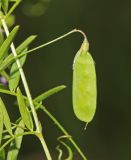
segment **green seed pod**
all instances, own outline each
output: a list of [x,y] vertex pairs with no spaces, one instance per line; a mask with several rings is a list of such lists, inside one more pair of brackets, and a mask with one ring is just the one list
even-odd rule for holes
[[96,99],[97,95],[96,84],[96,77],[95,66],[94,61],[91,55],[88,51],[89,47],[89,43],[88,43],[87,39],[85,39],[80,49],[77,53],[74,59],[73,70],[73,106],[74,112],[76,116],[78,119],[87,123],[91,121],[93,118],[95,113],[96,107]]

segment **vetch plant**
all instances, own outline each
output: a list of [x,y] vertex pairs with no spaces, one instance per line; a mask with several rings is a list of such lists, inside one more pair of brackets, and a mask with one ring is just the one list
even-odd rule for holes
[[[46,156],[47,160],[53,160],[44,137],[42,131],[42,126],[38,116],[37,111],[40,110],[44,111],[57,126],[63,134],[63,136],[59,137],[58,140],[67,150],[69,155],[68,154],[67,160],[73,160],[73,153],[71,148],[66,144],[65,139],[69,141],[74,147],[78,152],[83,160],[88,160],[84,154],[70,135],[51,113],[47,109],[42,103],[45,99],[54,94],[62,90],[67,86],[64,85],[58,86],[51,89],[43,93],[35,98],[32,98],[30,90],[23,70],[23,66],[27,58],[27,54],[33,53],[37,50],[44,47],[49,45],[68,36],[73,33],[79,32],[84,36],[84,40],[82,45],[75,57],[73,67],[73,104],[74,112],[79,119],[87,123],[91,121],[95,113],[96,105],[96,78],[94,62],[89,52],[88,53],[89,45],[85,34],[80,30],[75,29],[51,41],[29,50],[29,45],[35,40],[36,36],[34,35],[30,36],[25,40],[16,48],[13,42],[16,37],[18,31],[19,31],[20,26],[15,26],[10,33],[9,30],[9,26],[7,22],[15,8],[17,7],[21,0],[0,0],[0,7],[1,10],[0,15],[0,27],[2,31],[0,37],[1,41],[0,48],[0,76],[1,74],[0,83],[0,93],[7,94],[16,97],[19,110],[21,116],[13,123],[8,113],[4,102],[0,96],[0,160],[17,160],[22,141],[24,135],[35,135],[40,141]],[[63,152],[58,145],[57,149],[59,152],[58,160],[62,160]],[[25,91],[26,95],[23,95],[21,88],[19,84],[21,78]],[[7,38],[3,38],[5,34]],[[14,23],[11,20],[10,23]],[[9,148],[6,148],[8,144]]]

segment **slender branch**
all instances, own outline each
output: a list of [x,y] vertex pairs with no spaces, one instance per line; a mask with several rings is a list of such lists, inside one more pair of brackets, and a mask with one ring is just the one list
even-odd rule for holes
[[87,40],[86,34],[81,30],[77,29],[73,29],[73,30],[55,39],[44,44],[29,50],[22,55],[33,52],[44,47],[56,42],[72,34],[73,33],[77,33],[75,32],[82,34],[85,40],[86,39]]
[[[40,130],[38,117],[34,106],[32,97],[29,89],[25,75],[20,63],[19,59],[16,59],[16,64],[17,64],[21,77],[25,90],[26,94],[28,98],[31,109],[34,119],[36,127],[36,131],[39,133],[41,133],[41,130]],[[41,139],[44,137],[40,137],[42,138],[40,139],[44,150],[48,160],[52,160],[51,156],[48,149],[44,139]],[[9,35],[9,32],[8,28],[4,19],[1,19],[2,24],[4,29],[7,36]],[[11,45],[11,49],[14,56],[16,58],[17,56],[16,50],[14,44],[12,43]]]
[[[39,139],[45,151],[47,157],[49,157],[50,157],[50,158],[48,158],[48,160],[52,160],[52,157],[51,159],[50,154],[48,149],[44,138],[42,134],[38,134],[37,136]],[[45,148],[45,146],[46,146],[46,147]]]
[[[35,110],[35,109],[32,98],[29,88],[27,82],[25,75],[20,63],[19,59],[16,59],[16,62],[20,73],[21,77],[25,90],[26,94],[28,98],[29,102],[31,108],[35,123],[37,131],[39,132],[39,124],[37,114]],[[4,29],[7,36],[9,36],[9,32],[8,28],[4,19],[1,19],[2,24]],[[17,55],[15,47],[13,43],[11,45],[11,49],[14,56],[15,57],[17,57]]]
[[[44,45],[41,45],[29,50],[26,52],[20,54],[15,57],[12,57],[10,60],[11,63],[15,58],[15,60],[23,56],[28,54],[29,53],[36,53],[34,51],[38,50],[39,49],[43,48],[47,46],[60,40],[68,36],[73,33],[81,33],[79,34],[83,35],[84,39],[88,42],[86,35],[84,32],[78,29],[73,29],[73,30],[57,38],[53,40],[43,44]],[[88,44],[89,46],[89,43]]]
[[42,110],[47,114],[50,118],[57,126],[67,137],[69,137],[68,140],[69,138],[69,140],[73,145],[76,149],[83,159],[83,160],[87,160],[87,158],[86,157],[78,146],[71,136],[69,136],[69,134],[68,133],[64,128],[57,120],[43,105],[41,105],[40,108]]

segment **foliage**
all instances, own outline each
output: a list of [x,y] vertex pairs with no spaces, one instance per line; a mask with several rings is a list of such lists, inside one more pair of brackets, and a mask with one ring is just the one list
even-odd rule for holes
[[[25,40],[16,48],[13,42],[19,30],[19,26],[14,27],[10,33],[8,28],[14,24],[14,19],[11,19],[13,11],[17,7],[21,0],[0,0],[0,7],[1,10],[0,15],[0,29],[5,32],[1,32],[0,39],[0,71],[1,77],[5,78],[5,82],[1,81],[0,90],[1,93],[10,95],[16,97],[19,110],[20,114],[19,118],[14,122],[11,120],[5,104],[0,96],[0,159],[17,160],[22,141],[24,135],[35,135],[40,141],[44,150],[46,156],[48,160],[52,160],[52,157],[46,143],[42,133],[42,126],[39,120],[38,116],[37,111],[40,110],[44,111],[58,127],[64,135],[58,138],[58,140],[67,150],[69,154],[67,160],[73,159],[73,153],[71,147],[64,142],[63,139],[64,138],[70,142],[78,152],[83,160],[87,160],[86,157],[73,139],[57,120],[46,108],[42,103],[45,99],[54,94],[66,88],[65,84],[53,88],[39,95],[33,99],[30,92],[23,69],[24,64],[27,58],[27,54],[31,53],[35,51],[59,40],[73,33],[77,32],[81,33],[84,37],[84,45],[82,45],[79,51],[80,57],[77,56],[78,59],[84,54],[89,56],[86,58],[90,58],[90,54],[84,50],[85,44],[88,46],[88,42],[85,35],[82,31],[75,29],[62,36],[55,39],[42,45],[29,50],[29,45],[35,40],[36,36],[32,35]],[[95,109],[94,102],[96,102],[96,88],[92,87],[92,78],[95,74],[95,69],[89,71],[91,74],[83,74],[81,67],[76,67],[78,75],[82,78],[86,78],[87,85],[80,81],[78,82],[79,77],[75,76],[73,83],[82,83],[82,84],[72,86],[76,88],[73,90],[73,94],[77,95],[73,101],[74,111],[77,117],[81,120],[86,119],[85,122],[91,121],[95,113]],[[25,91],[26,95],[24,96],[20,88],[20,80],[21,78]],[[59,160],[62,158],[63,152],[58,146],[57,148],[60,153],[58,157]],[[91,105],[86,104],[86,98],[88,98]],[[91,95],[92,93],[92,89],[95,89],[95,94]],[[86,67],[88,71],[88,68],[89,64],[86,62]],[[83,113],[86,109],[86,113],[83,118]],[[4,39],[4,33],[8,37]],[[76,103],[80,104],[76,108]],[[5,147],[9,144],[9,149]],[[74,63],[75,67],[77,64],[75,61]],[[93,80],[93,82],[96,84],[96,80]],[[79,87],[83,86],[81,91]],[[76,98],[82,95],[82,98]],[[83,110],[83,102],[85,107]],[[88,79],[91,79],[89,84]],[[42,4],[42,1],[38,2]],[[85,94],[89,96],[86,97]]]

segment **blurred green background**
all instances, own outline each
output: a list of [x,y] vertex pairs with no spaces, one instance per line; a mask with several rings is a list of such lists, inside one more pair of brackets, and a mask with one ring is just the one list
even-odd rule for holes
[[[33,97],[55,86],[63,84],[67,85],[67,88],[61,92],[51,97],[43,103],[48,107],[48,108],[51,113],[53,113],[74,138],[84,152],[90,160],[131,160],[131,124],[130,126],[131,119],[131,74],[130,70],[131,66],[131,0],[122,1],[114,0],[107,1],[103,0],[51,0],[50,3],[45,0],[46,8],[43,8],[43,13],[37,6],[31,13],[26,6],[26,0],[16,9],[16,22],[21,25],[21,30],[18,34],[16,44],[18,44],[28,36],[32,34],[37,34],[38,36],[37,40],[30,46],[33,47],[51,40],[75,28],[78,28],[84,31],[87,35],[90,45],[90,52],[91,52],[96,64],[98,93],[98,102],[96,114],[94,119],[88,126],[86,131],[84,131],[84,124],[80,122],[75,118],[72,107],[72,69],[73,59],[82,42],[83,38],[80,34],[76,33],[56,43],[44,48],[29,56],[24,68],[27,78]],[[54,124],[45,114],[40,112],[40,118],[43,123],[43,128],[45,137],[50,149],[55,152],[55,148],[58,143],[56,139],[58,136],[62,135]],[[21,154],[29,155],[36,152],[42,154],[42,149],[38,141],[32,137],[25,137]],[[35,9],[37,14],[32,15],[35,11]],[[30,157],[26,159],[34,159]],[[34,158],[37,159],[44,159],[42,158]],[[75,158],[79,160],[82,158]],[[39,15],[37,12],[40,11]]]

